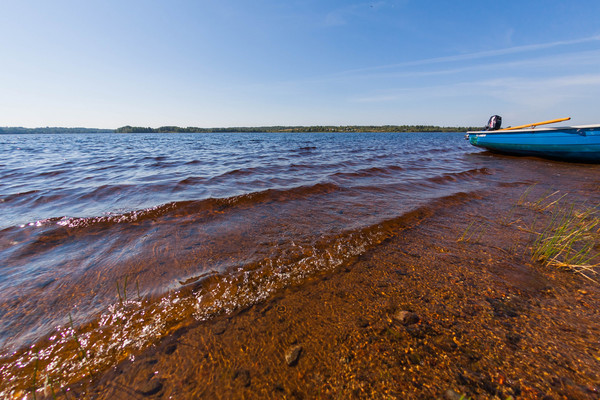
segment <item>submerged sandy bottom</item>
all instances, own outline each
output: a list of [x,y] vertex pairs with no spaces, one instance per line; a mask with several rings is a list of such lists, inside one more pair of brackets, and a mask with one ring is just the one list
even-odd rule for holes
[[[540,183],[523,200],[524,185],[506,185],[501,200],[497,194],[455,196],[406,216],[405,226],[392,237],[333,271],[313,276],[301,285],[285,288],[267,300],[229,315],[203,322],[188,320],[166,338],[103,372],[94,373],[85,380],[61,390],[45,387],[46,397],[115,399],[136,398],[176,399],[193,398],[460,398],[461,394],[474,398],[539,398],[592,399],[600,397],[600,285],[574,273],[531,262],[532,231],[550,217],[550,209],[541,210],[532,203],[557,189],[552,182]],[[573,202],[600,200],[597,184],[596,180],[568,195]],[[45,396],[39,389],[37,399]]]

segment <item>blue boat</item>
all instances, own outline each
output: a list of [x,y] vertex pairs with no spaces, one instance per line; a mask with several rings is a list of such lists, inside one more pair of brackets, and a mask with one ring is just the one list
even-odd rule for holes
[[510,128],[492,130],[472,131],[468,132],[466,137],[472,145],[494,152],[512,155],[534,156],[561,160],[581,162],[600,163],[600,125],[588,125],[561,127],[545,127],[539,128],[537,126],[570,119],[564,118],[557,120],[553,120]]

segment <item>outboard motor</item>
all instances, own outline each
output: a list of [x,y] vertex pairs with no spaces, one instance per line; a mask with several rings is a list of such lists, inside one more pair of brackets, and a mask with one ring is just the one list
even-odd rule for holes
[[496,115],[492,115],[494,116],[491,116],[484,130],[488,131],[499,130],[501,126],[502,120],[501,116]]

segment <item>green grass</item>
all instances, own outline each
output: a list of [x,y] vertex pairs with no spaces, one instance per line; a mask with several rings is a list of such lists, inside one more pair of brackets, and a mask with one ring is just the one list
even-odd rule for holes
[[[128,275],[126,275],[124,279],[124,282],[122,290],[118,280],[116,282],[117,293],[119,301],[121,304],[125,302],[127,302],[127,291]],[[141,298],[139,286],[139,281],[140,280],[136,279],[136,285],[137,297],[138,301]]]
[[560,267],[580,273],[587,278],[593,280],[591,276],[597,274],[599,252],[596,250],[600,237],[600,213],[596,207],[582,209],[574,204],[565,205],[555,202],[551,203],[552,207],[550,220],[541,232],[536,233],[537,237],[532,245],[532,259],[546,265]]
[[489,228],[488,224],[484,221],[477,221],[473,220],[467,227],[461,236],[457,240],[457,242],[475,242],[475,243],[479,242],[486,233]]
[[33,374],[32,387],[32,396],[34,400],[36,399],[37,385],[37,376],[39,360],[39,356],[40,355],[36,356]]
[[121,303],[122,305],[122,303],[127,301],[127,283],[128,277],[126,274],[124,281],[124,285],[122,293],[121,292],[120,288],[119,283],[120,282],[116,281],[117,292],[120,304]]
[[[600,207],[582,204],[568,203],[567,198],[568,194],[549,190],[533,200],[528,200],[536,186],[535,183],[527,189],[510,209],[507,215],[494,221],[482,221],[480,216],[471,221],[457,241],[462,242],[479,243],[482,239],[496,223],[507,227],[514,226],[518,229],[531,233],[534,238],[530,248],[532,260],[548,266],[563,268],[581,274],[586,278],[595,281],[594,276],[600,272]],[[514,220],[516,211],[519,207],[529,209],[535,213],[530,224],[520,219]],[[513,253],[518,248],[517,244],[509,252]],[[541,229],[535,227],[540,224],[544,224]],[[522,228],[524,222],[527,226]]]

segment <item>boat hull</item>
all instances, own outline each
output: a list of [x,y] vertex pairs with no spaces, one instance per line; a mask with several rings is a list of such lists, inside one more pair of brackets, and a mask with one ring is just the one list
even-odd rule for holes
[[516,155],[534,156],[572,161],[600,163],[600,125],[557,128],[529,129],[502,131],[488,131],[468,132],[468,138],[471,144],[491,151],[505,154]]

